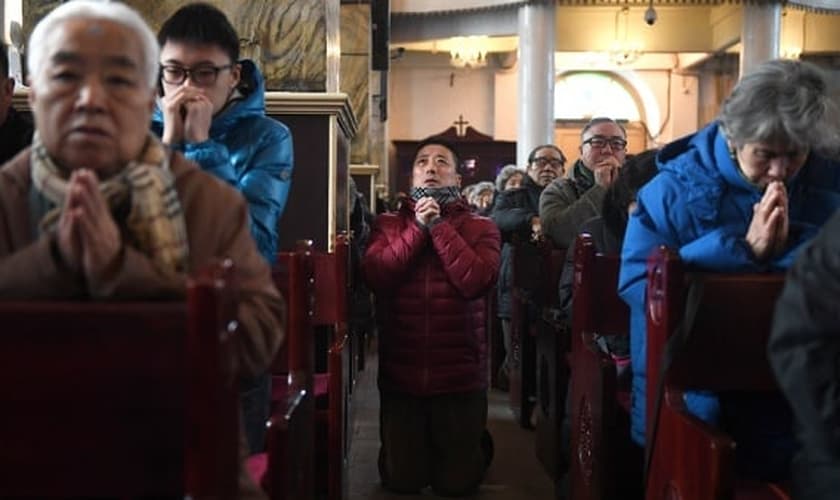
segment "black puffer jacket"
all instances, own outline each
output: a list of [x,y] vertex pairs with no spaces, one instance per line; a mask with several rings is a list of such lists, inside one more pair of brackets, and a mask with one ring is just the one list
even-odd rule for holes
[[800,449],[793,462],[794,499],[836,499],[840,490],[840,266],[840,212],[836,212],[812,243],[804,249],[788,272],[787,281],[776,308],[773,330],[769,343],[768,355],[782,390],[791,404],[797,423],[797,433]]
[[539,200],[543,187],[535,183],[529,176],[525,176],[520,188],[504,191],[498,194],[491,214],[491,218],[499,228],[504,243],[501,256],[501,265],[497,284],[498,294],[498,304],[497,315],[502,318],[510,318],[512,313],[511,297],[513,264],[512,259],[512,241],[517,240],[523,242],[528,242],[531,234],[531,218],[539,216]]

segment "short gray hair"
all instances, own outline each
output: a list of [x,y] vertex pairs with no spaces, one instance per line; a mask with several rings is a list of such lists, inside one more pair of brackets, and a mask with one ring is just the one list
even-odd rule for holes
[[42,72],[49,64],[45,50],[45,38],[62,24],[67,21],[75,19],[101,19],[111,21],[121,25],[136,33],[140,40],[144,59],[144,65],[143,69],[150,89],[157,85],[159,70],[159,47],[155,36],[141,15],[131,8],[119,2],[106,0],[73,0],[57,7],[49,13],[37,24],[29,38],[27,60],[28,71],[31,76],[33,85],[42,76]]
[[495,183],[497,191],[501,192],[505,190],[505,186],[507,182],[513,175],[518,173],[524,177],[526,173],[515,165],[510,164],[503,167],[495,179]]
[[738,148],[749,142],[777,142],[824,152],[835,149],[838,139],[838,108],[831,98],[828,80],[824,72],[812,63],[782,59],[765,62],[741,79],[724,103],[719,118],[728,139]]

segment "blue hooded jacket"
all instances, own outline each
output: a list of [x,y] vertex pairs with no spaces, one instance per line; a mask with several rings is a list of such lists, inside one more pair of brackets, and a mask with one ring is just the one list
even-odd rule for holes
[[[789,201],[789,242],[784,253],[769,261],[757,262],[745,238],[753,213],[753,205],[761,199],[763,192],[745,179],[731,156],[724,136],[718,123],[712,123],[696,133],[669,144],[657,156],[659,171],[656,177],[638,192],[636,209],[629,219],[623,245],[618,292],[631,309],[631,356],[633,372],[631,430],[633,439],[642,446],[645,442],[646,326],[645,308],[646,260],[654,248],[663,245],[679,250],[680,257],[692,267],[715,272],[755,272],[776,271],[788,268],[803,244],[812,238],[840,205],[840,164],[825,159],[812,152],[803,167],[786,185]],[[711,393],[686,394],[685,402],[689,410],[703,420],[714,423],[719,411],[717,398]]]
[[[239,89],[244,97],[228,104],[212,121],[208,141],[171,146],[183,152],[186,158],[198,164],[203,170],[216,176],[237,188],[247,200],[250,216],[250,229],[260,253],[270,264],[274,264],[278,245],[278,222],[284,210],[291,184],[293,164],[293,146],[291,133],[287,126],[265,115],[265,85],[263,77],[251,60],[241,60],[242,74]],[[152,120],[152,129],[159,137],[163,131],[163,117],[160,107],[155,108]]]

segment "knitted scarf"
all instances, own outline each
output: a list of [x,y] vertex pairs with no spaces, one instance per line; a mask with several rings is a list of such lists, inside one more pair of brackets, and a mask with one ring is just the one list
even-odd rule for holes
[[455,186],[448,186],[444,187],[433,188],[419,187],[413,187],[410,191],[410,196],[415,202],[421,198],[426,197],[431,197],[442,207],[450,203],[461,199],[461,195],[459,189]]
[[[186,272],[188,247],[185,223],[181,205],[174,187],[174,179],[170,170],[167,152],[157,138],[150,134],[145,147],[138,159],[128,163],[122,171],[98,185],[113,214],[118,207],[129,205],[129,213],[124,223],[132,244],[149,257],[160,270],[166,272]],[[33,138],[30,160],[31,178],[35,189],[55,206],[41,220],[39,226],[41,231],[53,231],[57,226],[68,189],[67,176],[60,171],[51,158],[36,132]],[[124,221],[117,220],[118,227]]]
[[575,163],[573,169],[573,177],[582,191],[586,191],[595,185],[594,173],[590,169],[586,167],[579,158]]

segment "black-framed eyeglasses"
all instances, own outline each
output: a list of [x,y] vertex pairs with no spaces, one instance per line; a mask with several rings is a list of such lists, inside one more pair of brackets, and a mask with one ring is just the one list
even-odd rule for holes
[[595,135],[581,142],[585,145],[588,144],[592,147],[598,149],[603,149],[608,146],[613,150],[622,150],[626,148],[627,144],[626,140],[619,138],[609,138]]
[[215,66],[211,64],[203,64],[191,68],[187,68],[179,65],[161,65],[161,78],[165,83],[173,85],[180,85],[189,77],[195,85],[206,86],[215,85],[219,72],[230,69],[234,66],[230,64],[219,66]]
[[531,160],[531,162],[540,168],[544,168],[549,165],[554,168],[563,168],[565,161],[560,159],[551,157],[538,157]]

